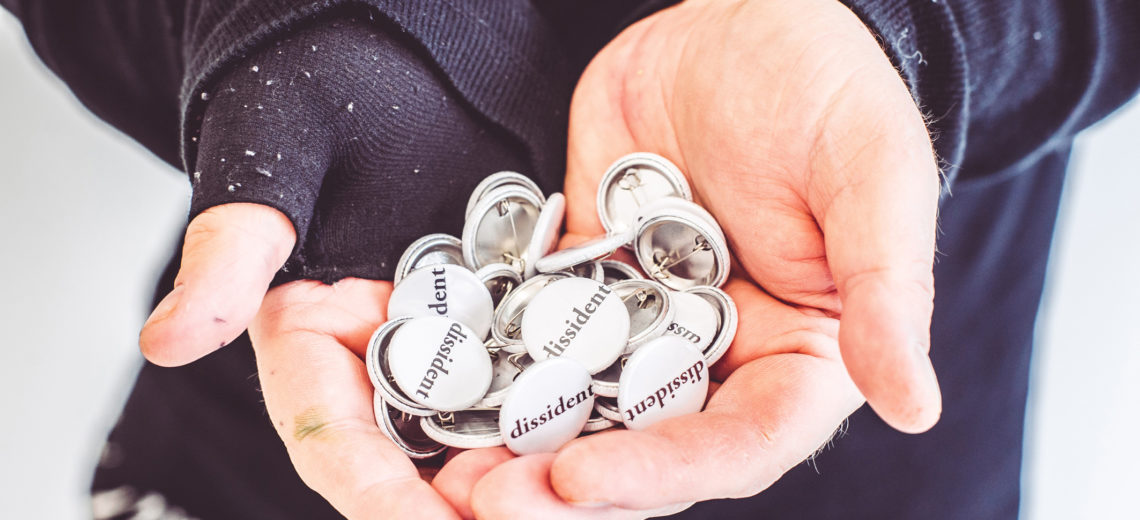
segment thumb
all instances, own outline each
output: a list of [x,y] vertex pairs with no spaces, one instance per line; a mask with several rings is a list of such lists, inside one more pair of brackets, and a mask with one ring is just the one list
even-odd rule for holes
[[[904,90],[900,92],[900,106],[908,102],[911,109],[894,114],[886,132],[861,131],[856,153],[831,164],[817,164],[824,196],[817,198],[813,210],[821,223],[828,261],[842,305],[839,338],[841,355],[851,377],[876,413],[891,426],[905,432],[917,433],[933,427],[942,412],[940,390],[928,355],[934,292],[933,268],[939,188],[938,170],[923,121]],[[836,126],[843,128],[861,128],[850,120]]]
[[192,362],[231,342],[244,331],[257,312],[272,279],[290,255],[296,240],[293,225],[283,213],[267,206],[247,203],[232,203],[209,208],[191,221],[186,232],[180,267],[173,290],[159,303],[144,325],[140,335],[140,350],[150,362],[164,366],[176,366]]

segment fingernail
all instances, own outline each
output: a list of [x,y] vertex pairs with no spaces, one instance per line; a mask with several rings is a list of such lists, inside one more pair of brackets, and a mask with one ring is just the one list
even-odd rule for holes
[[166,319],[176,308],[181,298],[182,293],[185,286],[181,285],[174,288],[169,294],[164,297],[152,312],[143,326]]

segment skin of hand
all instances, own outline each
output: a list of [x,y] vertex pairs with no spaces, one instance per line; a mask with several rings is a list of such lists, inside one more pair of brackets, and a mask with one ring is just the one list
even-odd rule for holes
[[798,2],[690,0],[629,27],[596,56],[577,85],[572,107],[566,188],[570,242],[602,233],[594,202],[599,179],[612,161],[628,152],[649,151],[666,156],[686,172],[697,198],[721,223],[737,260],[726,288],[740,310],[740,329],[726,357],[713,368],[713,379],[723,382],[701,413],[664,421],[643,431],[617,430],[577,439],[555,454],[522,456],[499,464],[477,480],[442,469],[433,484],[447,496],[469,500],[477,517],[622,518],[656,515],[654,508],[682,508],[697,500],[756,495],[825,443],[846,418],[866,400],[882,419],[900,431],[917,433],[933,427],[941,412],[940,391],[928,356],[939,174],[924,120],[902,80],[870,32],[853,13],[834,0],[807,0]]
[[[269,413],[303,479],[351,519],[403,514],[439,517],[631,518],[667,514],[700,500],[755,495],[824,444],[845,418],[866,400],[890,425],[907,432],[925,431],[936,422],[941,409],[938,385],[928,358],[938,172],[925,124],[904,83],[859,18],[833,0],[723,2],[691,0],[630,26],[595,58],[579,82],[572,106],[567,180],[567,244],[602,233],[593,202],[598,183],[609,162],[632,151],[652,151],[672,159],[688,176],[697,199],[719,219],[734,252],[733,277],[725,288],[740,308],[740,328],[733,346],[712,373],[721,384],[702,413],[665,421],[644,431],[611,431],[575,440],[556,454],[514,457],[503,448],[465,451],[452,458],[428,486],[412,465],[376,428],[371,409],[371,389],[361,358],[369,334],[383,321],[390,284],[349,278],[331,286],[300,280],[264,292],[296,241],[289,220],[275,210],[251,204],[229,204],[210,209],[191,222],[176,288],[179,305],[156,308],[141,336],[142,351],[159,364],[183,364],[233,339],[249,324]],[[214,316],[229,316],[224,326],[201,331],[194,326]]]

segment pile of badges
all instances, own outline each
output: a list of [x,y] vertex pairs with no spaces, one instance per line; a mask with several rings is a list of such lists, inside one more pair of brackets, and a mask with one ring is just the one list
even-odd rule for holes
[[[398,263],[386,321],[371,337],[366,356],[367,371],[375,387],[375,412],[380,428],[413,459],[430,458],[450,447],[471,449],[504,445],[517,454],[553,452],[577,436],[614,427],[642,429],[662,420],[702,410],[708,391],[709,367],[724,354],[736,334],[737,312],[733,301],[718,287],[726,281],[730,263],[726,240],[714,217],[692,201],[691,189],[677,167],[658,155],[639,153],[621,158],[603,175],[596,206],[607,235],[555,253],[567,204],[558,192],[546,198],[532,180],[510,171],[486,178],[470,196],[462,238],[433,233],[411,244]],[[623,247],[631,251],[640,267],[607,258]]]

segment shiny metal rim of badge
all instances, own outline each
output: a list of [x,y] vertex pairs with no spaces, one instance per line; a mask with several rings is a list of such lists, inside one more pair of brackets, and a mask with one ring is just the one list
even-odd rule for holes
[[[403,413],[388,404],[379,392],[374,392],[373,406],[377,424],[382,432],[411,459],[419,460],[428,459],[446,451],[447,446],[426,436],[423,432],[418,417],[409,415],[404,418]],[[407,431],[413,428],[418,431],[425,439],[415,439],[413,435],[407,435]]]
[[715,363],[725,354],[735,338],[739,322],[738,310],[733,300],[725,291],[713,286],[697,286],[684,291],[699,296],[709,301],[718,312],[719,321],[717,335],[703,353],[709,366]]
[[560,193],[553,193],[544,203],[538,216],[531,239],[528,245],[526,255],[527,261],[525,265],[524,278],[529,278],[537,274],[536,264],[539,260],[552,252],[556,247],[560,236],[566,209],[565,197]]
[[487,264],[474,273],[480,279],[481,279],[491,295],[493,301],[496,306],[501,302],[503,298],[522,283],[523,279],[521,274],[508,264],[502,263]]
[[593,412],[582,430],[583,433],[592,433],[606,430],[617,426],[621,422],[611,420],[601,415],[596,406],[596,404]]
[[611,165],[603,176],[598,190],[597,203],[598,214],[604,229],[608,232],[633,228],[635,215],[638,208],[657,198],[670,196],[692,201],[691,189],[684,175],[672,162],[657,154],[638,152],[621,157]]
[[601,260],[599,262],[603,271],[603,283],[611,284],[618,281],[634,279],[644,279],[644,277],[638,268],[624,262],[616,260]]
[[595,410],[603,417],[611,421],[618,422],[618,423],[622,422],[622,415],[617,404],[616,398],[604,397],[599,396],[595,400]]
[[611,365],[602,371],[594,375],[591,387],[596,396],[600,398],[616,398],[618,394],[618,385],[622,369],[626,357],[624,355]]
[[379,327],[372,336],[367,347],[365,356],[366,368],[370,379],[375,389],[388,404],[398,410],[416,416],[428,416],[436,413],[435,411],[420,405],[412,400],[396,387],[392,378],[387,358],[387,349],[393,333],[403,324],[412,319],[411,317],[401,317],[390,320]]
[[[700,219],[707,223],[709,228],[715,230],[717,234],[723,236],[723,231],[715,217],[700,205],[694,202],[673,197],[667,197],[647,204],[640,209],[635,217],[636,225],[640,223],[644,218],[659,214],[678,214]],[[635,229],[639,226],[635,225]]]
[[544,202],[540,197],[527,189],[516,186],[504,186],[492,191],[479,201],[464,226],[461,239],[464,261],[471,270],[476,271],[485,265],[496,263],[507,263],[521,273],[525,271],[527,262],[534,261],[526,258],[528,247]]
[[[719,227],[713,227],[703,218],[692,214],[678,213],[655,213],[641,220],[634,245],[635,254],[642,269],[653,279],[672,289],[680,291],[699,285],[721,286],[728,279],[730,260],[726,239]],[[706,252],[712,255],[703,267],[697,263]]]
[[473,190],[466,205],[465,218],[469,218],[478,202],[493,190],[506,186],[518,186],[526,189],[538,196],[541,201],[546,202],[542,191],[534,181],[525,175],[511,171],[501,171],[490,175],[482,180]]
[[435,414],[420,418],[420,425],[426,435],[436,441],[455,448],[468,449],[489,448],[503,445],[503,440],[498,422],[499,410],[491,408],[485,409],[470,409],[462,411]]
[[420,267],[441,263],[447,263],[460,265],[464,263],[461,244],[459,238],[443,233],[435,233],[419,238],[405,249],[396,266],[393,283],[397,284],[410,272]]
[[616,282],[609,286],[622,300],[630,314],[631,322],[629,339],[624,354],[628,355],[645,343],[664,334],[669,325],[674,321],[676,307],[672,305],[669,289],[660,283],[646,279],[636,279]]
[[580,264],[568,270],[571,274],[578,277],[590,279],[601,283],[605,283],[604,270],[600,261],[594,261]]
[[623,246],[633,241],[635,237],[633,229],[627,229],[591,239],[577,245],[551,253],[538,260],[534,265],[540,273],[550,273],[570,269],[581,264],[599,260],[608,256]]
[[[485,408],[494,408],[502,405],[515,379],[529,366],[535,362],[524,352],[511,354],[500,349],[495,355],[491,387],[477,406]],[[509,377],[508,381],[502,380]]]
[[525,352],[521,336],[521,320],[524,310],[531,299],[550,283],[557,280],[572,277],[570,273],[560,272],[537,275],[522,283],[504,298],[496,309],[492,319],[491,335],[505,350],[512,353]]

